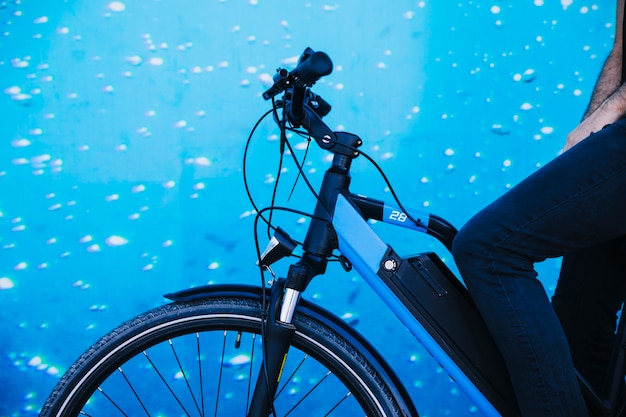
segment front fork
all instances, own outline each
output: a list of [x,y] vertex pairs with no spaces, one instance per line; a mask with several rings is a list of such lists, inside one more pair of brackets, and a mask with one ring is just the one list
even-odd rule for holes
[[299,296],[298,292],[290,289],[284,290],[285,280],[277,280],[271,289],[268,313],[264,324],[263,345],[263,362],[258,376],[256,385],[248,413],[248,417],[266,417],[272,412],[273,402],[278,386],[291,341],[296,329],[291,322],[293,317]]
[[269,306],[266,319],[263,325],[263,360],[248,413],[248,417],[267,417],[273,410],[273,402],[280,380],[291,342],[296,329],[292,323],[301,293],[305,290],[311,279],[325,271],[327,262],[325,258],[315,256],[305,253],[299,261],[291,266],[286,280],[282,279],[275,281],[271,288]]

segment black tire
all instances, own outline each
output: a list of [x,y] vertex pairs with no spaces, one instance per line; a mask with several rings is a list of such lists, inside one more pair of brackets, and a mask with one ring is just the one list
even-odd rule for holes
[[[205,299],[172,303],[147,312],[123,324],[99,340],[74,363],[58,383],[43,408],[40,416],[114,416],[118,415],[183,416],[245,416],[248,402],[258,375],[262,354],[260,338],[262,310],[260,296],[242,295],[218,296]],[[334,323],[319,315],[319,310],[300,309],[293,320],[297,330],[288,355],[274,404],[277,416],[365,416],[405,416],[412,413],[398,396],[395,377],[389,375],[384,364],[377,363],[376,354],[368,351],[361,353],[363,346]]]

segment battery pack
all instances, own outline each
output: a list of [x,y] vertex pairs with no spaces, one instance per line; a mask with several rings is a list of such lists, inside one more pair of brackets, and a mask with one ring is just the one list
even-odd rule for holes
[[378,274],[407,308],[459,367],[503,416],[520,416],[517,403],[504,360],[466,288],[435,253],[427,253],[401,258],[389,247]]

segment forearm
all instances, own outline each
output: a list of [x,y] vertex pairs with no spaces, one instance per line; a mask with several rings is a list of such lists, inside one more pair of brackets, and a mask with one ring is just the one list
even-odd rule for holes
[[583,117],[583,121],[592,113],[599,108],[601,104],[611,96],[620,86],[621,80],[622,53],[621,48],[613,48],[605,62],[595,86],[587,109]]

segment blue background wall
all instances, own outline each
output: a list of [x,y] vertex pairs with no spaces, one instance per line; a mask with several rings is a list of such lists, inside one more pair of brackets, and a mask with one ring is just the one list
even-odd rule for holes
[[[277,65],[290,66],[306,46],[329,53],[335,64],[335,73],[318,83],[316,90],[335,106],[326,121],[331,127],[359,134],[366,141],[363,149],[381,163],[405,205],[437,213],[459,226],[472,214],[555,155],[584,111],[598,72],[613,40],[614,3],[582,0],[394,1],[165,0],[83,1],[8,0],[0,2],[0,305],[0,382],[0,416],[35,415],[59,376],[83,350],[116,324],[164,301],[162,293],[210,282],[257,282],[250,210],[242,185],[242,153],[250,128],[268,105],[260,96]],[[424,416],[479,414],[422,348],[414,343],[356,276],[332,267],[328,275],[315,281],[309,295],[351,321],[378,345],[408,386]],[[252,189],[260,203],[268,205],[277,160],[276,131],[266,123],[257,134],[250,161]],[[381,179],[365,160],[355,163],[354,191],[380,198],[390,198]],[[437,243],[423,237],[381,228],[403,254],[442,249]],[[312,149],[306,161],[312,182],[318,181],[326,164],[325,155]],[[538,266],[545,286],[550,292],[559,269],[558,259]],[[297,237],[305,225],[297,216],[281,216],[276,221]],[[302,186],[291,203],[304,209],[311,200]],[[291,166],[284,178],[283,204],[296,174]],[[440,253],[453,266],[449,254]]]

